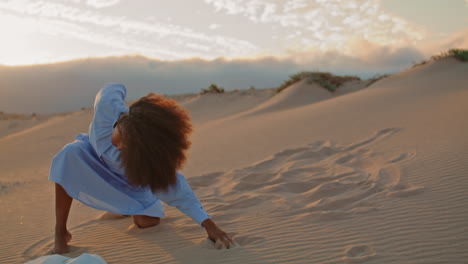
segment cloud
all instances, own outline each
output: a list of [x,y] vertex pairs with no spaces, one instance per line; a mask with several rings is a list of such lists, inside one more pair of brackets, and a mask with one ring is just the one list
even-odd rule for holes
[[[290,57],[295,61],[302,61],[331,54],[333,58],[341,58],[347,61],[357,61],[359,65],[368,65],[375,63],[388,62],[392,65],[401,65],[419,58],[420,51],[429,45],[419,41],[428,33],[415,27],[403,19],[383,11],[378,0],[223,0],[205,0],[206,14],[220,13],[213,16],[214,20],[202,25],[196,25],[199,30],[177,24],[173,20],[114,15],[110,14],[114,9],[98,9],[120,4],[118,0],[59,0],[38,1],[16,0],[14,1],[0,1],[0,28],[3,23],[3,36],[10,47],[17,45],[12,40],[17,36],[21,37],[21,43],[31,43],[25,49],[32,51],[25,58],[34,52],[39,53],[35,48],[42,46],[52,46],[37,42],[36,36],[47,35],[49,40],[55,38],[54,42],[78,43],[72,53],[70,48],[64,51],[54,48],[42,49],[45,54],[40,58],[69,59],[80,57],[138,54],[168,60],[180,60],[193,57],[212,59],[220,57],[232,58],[274,55],[280,57]],[[439,51],[439,46],[463,46],[466,41],[465,32],[453,37],[444,39],[443,44],[431,49]],[[237,32],[239,28],[228,22],[235,21],[241,26],[250,29]],[[8,30],[10,24],[21,25],[14,30]],[[247,38],[225,36],[230,33]],[[326,66],[332,65],[324,59],[321,63]],[[407,60],[397,54],[406,54]],[[392,60],[390,54],[395,55],[397,59]],[[36,59],[33,63],[44,62]],[[18,21],[13,24],[7,21]],[[224,30],[216,30],[222,26]],[[0,63],[6,63],[4,58]]]
[[461,31],[453,33],[446,41],[442,43],[440,48],[443,49],[457,48],[462,49],[468,49],[468,29],[466,29]]
[[217,24],[211,24],[210,23],[209,28],[213,30],[217,29],[221,27],[221,25]]
[[347,41],[352,38],[361,38],[382,45],[407,44],[422,39],[428,32],[411,24],[401,18],[383,11],[378,0],[349,0],[345,1],[337,0],[286,0],[282,1],[272,0],[204,0],[207,4],[212,6],[216,12],[223,12],[230,15],[238,15],[256,23],[278,25],[292,30],[299,29],[304,31],[302,35],[308,44],[315,43],[314,48],[319,48],[323,50],[342,50]]
[[[94,10],[87,10],[74,6],[45,1],[33,2],[22,0],[16,1],[0,2],[0,15],[12,15],[30,21],[32,25],[41,23],[42,34],[54,34],[76,39],[99,45],[107,46],[120,53],[140,53],[149,56],[167,59],[178,59],[199,56],[212,58],[222,56],[241,56],[255,53],[259,48],[248,41],[217,35],[213,35],[201,32],[172,23],[156,22],[151,22],[104,14]],[[87,1],[87,3],[100,8],[118,1]]]
[[86,3],[88,5],[95,8],[101,8],[113,6],[119,3],[121,1],[119,0],[87,0]]
[[351,39],[346,41],[346,45],[351,52],[347,53],[335,50],[323,51],[310,48],[298,49],[289,49],[284,58],[293,61],[295,65],[299,65],[304,69],[315,71],[328,71],[336,74],[351,75],[357,75],[362,78],[369,78],[377,75],[386,74],[390,74],[402,71],[421,61],[429,58],[431,54],[428,56],[423,49],[415,45],[380,45],[364,39]]
[[450,49],[468,49],[468,28],[460,31],[455,32],[447,36],[444,36],[441,41],[432,42],[422,45],[421,49],[423,50],[427,57],[444,52]]

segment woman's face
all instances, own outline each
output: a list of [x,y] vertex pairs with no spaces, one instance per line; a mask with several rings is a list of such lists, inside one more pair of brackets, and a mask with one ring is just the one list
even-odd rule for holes
[[117,148],[120,152],[122,148],[122,137],[121,133],[119,129],[119,127],[118,125],[114,127],[112,134],[111,141],[114,146],[117,147]]

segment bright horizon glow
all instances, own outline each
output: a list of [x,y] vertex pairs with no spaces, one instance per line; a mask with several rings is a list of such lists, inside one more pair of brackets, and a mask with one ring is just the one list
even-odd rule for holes
[[[150,1],[88,0],[58,0],[36,1],[16,0],[0,2],[0,28],[3,36],[0,45],[0,65],[25,65],[51,63],[86,58],[139,54],[146,57],[162,60],[177,60],[200,58],[209,60],[217,58],[236,59],[242,58],[253,59],[268,56],[291,58],[299,62],[332,52],[349,57],[367,58],[371,62],[382,51],[401,49],[414,49],[427,56],[448,48],[468,48],[468,15],[468,1],[440,1],[434,0],[416,1],[409,6],[405,1],[377,0],[350,1],[330,0],[208,0],[191,1],[177,0],[160,2]],[[425,12],[440,12],[439,16],[424,20]],[[437,6],[442,4],[444,9]]]

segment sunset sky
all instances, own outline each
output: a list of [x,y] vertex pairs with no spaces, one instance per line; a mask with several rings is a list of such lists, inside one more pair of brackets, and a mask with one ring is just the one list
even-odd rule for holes
[[350,58],[357,57],[372,61],[382,53],[397,53],[402,50],[410,50],[428,56],[447,48],[468,47],[468,0],[349,0],[175,0],[161,1],[139,0],[56,0],[40,1],[0,0],[0,29],[2,35],[0,45],[0,65],[19,65],[55,62],[81,58],[136,54],[163,60],[179,60],[197,57],[207,59],[223,57],[229,59],[247,58],[252,59],[268,56],[290,58],[300,62],[325,54],[336,54]]

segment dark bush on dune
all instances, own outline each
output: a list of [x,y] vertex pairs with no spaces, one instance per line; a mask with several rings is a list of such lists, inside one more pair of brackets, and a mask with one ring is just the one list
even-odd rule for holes
[[200,94],[213,93],[224,93],[224,88],[220,87],[219,88],[216,84],[212,84],[207,88],[209,89],[202,89],[200,93]]
[[316,82],[322,87],[332,92],[333,92],[343,84],[349,81],[356,80],[362,80],[358,77],[354,76],[337,76],[327,72],[301,72],[290,76],[290,79],[284,82],[281,86],[277,88],[277,94],[291,85],[296,83],[305,79],[310,83]]
[[414,68],[423,65],[424,65],[431,61],[435,61],[440,60],[446,58],[452,57],[460,61],[464,62],[468,61],[468,50],[462,49],[450,49],[450,50],[439,53],[441,54],[431,56],[430,60],[424,60],[418,63],[416,63],[411,67]]
[[450,50],[440,53],[442,54],[432,56],[431,59],[436,60],[438,60],[449,57],[453,57],[461,61],[465,61],[464,62],[468,61],[468,50],[462,49],[450,49]]

